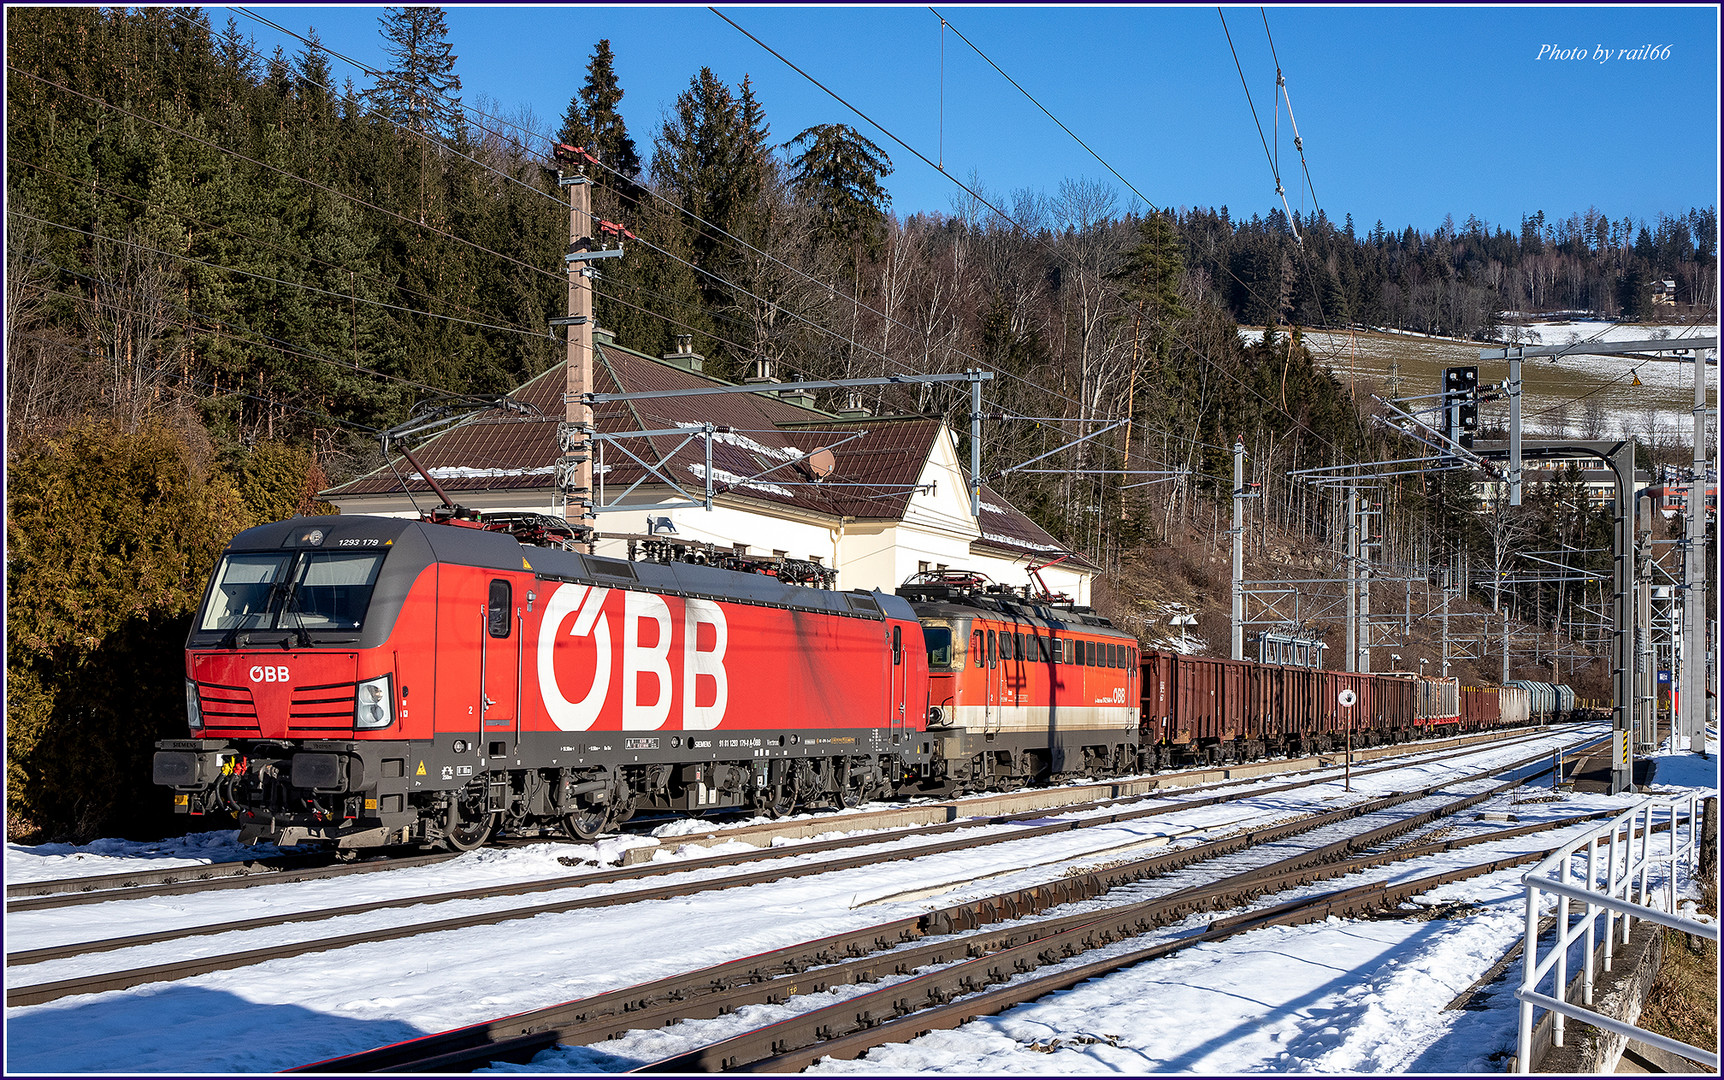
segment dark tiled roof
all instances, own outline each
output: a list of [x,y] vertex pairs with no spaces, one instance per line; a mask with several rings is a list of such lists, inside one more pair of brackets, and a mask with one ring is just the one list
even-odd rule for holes
[[[892,521],[901,519],[942,428],[938,420],[922,417],[839,419],[767,394],[733,393],[602,403],[594,409],[598,430],[611,434],[699,427],[708,422],[732,429],[713,438],[712,465],[716,481],[731,485],[724,494],[825,516]],[[558,365],[523,385],[510,397],[539,410],[533,417],[494,410],[480,413],[425,442],[413,454],[453,497],[472,492],[547,491],[553,484],[558,425],[564,418],[564,365]],[[673,435],[628,439],[605,448],[603,484],[611,495],[644,476],[647,471],[616,448],[625,446],[696,493],[701,491],[706,452],[700,440]],[[606,393],[686,389],[726,385],[721,381],[610,344],[595,352],[595,392]],[[985,486],[979,546],[1013,552],[1061,550],[1061,544]],[[404,479],[414,495],[431,493],[427,483],[403,464],[398,471],[387,467],[322,493],[327,499],[398,493]],[[790,460],[825,445],[834,451],[834,472],[818,486]]]

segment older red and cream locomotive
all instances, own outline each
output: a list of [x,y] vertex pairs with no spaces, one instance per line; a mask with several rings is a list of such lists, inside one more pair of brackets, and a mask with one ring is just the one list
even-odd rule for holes
[[[659,542],[646,560],[615,560],[525,541],[544,537],[546,520],[441,513],[424,520],[355,516],[296,519],[249,529],[231,541],[209,585],[186,645],[187,739],[164,740],[155,755],[154,782],[172,789],[177,811],[232,814],[246,841],[356,848],[431,843],[464,851],[498,833],[555,830],[588,840],[644,808],[692,813],[738,807],[783,815],[798,805],[849,806],[883,794],[974,789],[1072,776],[1109,776],[1186,762],[1326,747],[1350,724],[1365,742],[1495,724],[1522,717],[1495,707],[1496,690],[1458,695],[1451,680],[1368,676],[1147,652],[1104,618],[963,574],[922,575],[892,594],[799,585],[821,577],[782,564],[738,569]],[[1341,680],[1355,689],[1363,708],[1338,709],[1333,692]],[[1468,694],[1489,694],[1492,704],[1457,707]]]

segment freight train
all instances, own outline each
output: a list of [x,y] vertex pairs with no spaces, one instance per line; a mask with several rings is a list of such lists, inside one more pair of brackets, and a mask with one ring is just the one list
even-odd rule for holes
[[824,589],[827,571],[814,565],[745,558],[650,540],[645,559],[613,559],[566,550],[563,523],[530,516],[494,517],[444,510],[420,520],[361,516],[309,517],[247,529],[228,544],[187,637],[185,683],[189,737],[158,742],[153,781],[170,789],[178,813],[233,815],[244,841],[354,849],[416,843],[467,851],[502,833],[593,838],[642,810],[696,813],[731,808],[782,816],[799,806],[852,806],[870,798],[910,792],[951,793],[1066,777],[1119,775],[1191,762],[1221,761],[1497,726],[1526,719],[1524,691],[1460,690],[1453,680],[1364,675],[1193,657],[1148,649],[1092,611],[950,571],[920,575],[895,592]]

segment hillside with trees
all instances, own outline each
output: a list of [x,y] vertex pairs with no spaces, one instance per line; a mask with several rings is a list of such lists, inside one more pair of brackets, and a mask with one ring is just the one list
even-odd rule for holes
[[[1061,456],[1058,474],[1009,471],[990,482],[1055,535],[1108,571],[1104,608],[1147,634],[1153,593],[1191,595],[1226,608],[1208,564],[1230,503],[1233,442],[1243,440],[1262,496],[1251,545],[1264,573],[1292,550],[1327,549],[1343,527],[1335,492],[1288,476],[1297,469],[1409,457],[1418,451],[1304,349],[1299,328],[1359,324],[1488,337],[1503,310],[1587,309],[1611,316],[1642,313],[1649,281],[1674,277],[1680,306],[1712,294],[1714,207],[1642,223],[1590,211],[1505,229],[1471,219],[1425,232],[1269,215],[1238,221],[1224,208],[1130,215],[1100,182],[1050,179],[1046,191],[959,193],[949,213],[895,214],[885,184],[894,167],[888,152],[843,122],[777,132],[753,85],[695,71],[655,131],[629,132],[609,41],[598,42],[557,126],[505,110],[461,83],[440,8],[394,8],[380,21],[391,69],[339,81],[313,33],[299,50],[262,55],[231,18],[218,30],[200,8],[8,8],[6,330],[8,838],[78,838],[166,829],[165,798],[149,785],[149,745],[184,732],[180,648],[205,578],[227,536],[250,524],[317,510],[316,493],[380,463],[377,434],[439,394],[502,394],[563,359],[550,319],[565,312],[567,215],[551,154],[557,142],[591,148],[600,160],[595,212],[634,234],[596,283],[598,319],[626,345],[656,355],[687,334],[714,374],[738,379],[766,360],[782,379],[993,369],[983,459],[1001,469],[1118,424]],[[1387,488],[1388,558],[1420,567],[1488,560],[1491,538],[1450,473]],[[968,416],[961,389],[882,387],[861,401],[876,412]],[[1558,612],[1529,594],[1521,610],[1549,622]],[[1279,327],[1248,346],[1238,325]]]

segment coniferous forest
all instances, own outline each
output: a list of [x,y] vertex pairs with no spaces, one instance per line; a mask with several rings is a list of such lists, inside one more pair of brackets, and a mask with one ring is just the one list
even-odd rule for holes
[[[392,8],[378,25],[393,63],[385,72],[339,76],[313,33],[300,50],[263,55],[239,25],[196,8],[8,8],[6,169],[7,833],[9,840],[159,834],[174,825],[148,775],[153,742],[184,733],[181,656],[188,619],[221,546],[241,527],[320,509],[317,492],[382,462],[376,435],[438,395],[502,394],[564,358],[550,319],[565,312],[568,213],[551,154],[559,142],[597,155],[595,214],[632,234],[596,282],[598,320],[623,344],[656,355],[687,334],[713,374],[739,379],[764,359],[781,379],[992,369],[984,459],[1019,463],[1112,423],[1130,422],[1065,453],[1060,475],[1009,472],[992,483],[1064,542],[1113,574],[1160,566],[1230,504],[1232,444],[1243,439],[1262,490],[1263,530],[1329,545],[1340,520],[1332,493],[1288,480],[1290,470],[1414,453],[1301,346],[1301,328],[1371,325],[1485,340],[1503,312],[1584,311],[1632,320],[1649,314],[1652,282],[1675,280],[1678,315],[1715,294],[1715,207],[1640,222],[1592,209],[1504,225],[1446,221],[1431,230],[1205,208],[1129,215],[1109,185],[1051,176],[1042,191],[956,193],[949,212],[895,213],[885,186],[895,166],[885,149],[843,122],[781,132],[748,79],[733,86],[700,69],[653,130],[628,130],[609,42],[597,41],[562,118],[544,122],[462,85],[440,8]],[[1386,497],[1404,562],[1435,565],[1465,550],[1488,562],[1491,540],[1453,478],[1411,479]],[[890,387],[861,401],[878,415],[912,412],[968,419],[963,389]],[[1129,470],[1177,472],[1164,483],[1130,485]],[[1259,344],[1242,343],[1239,325],[1278,327]],[[1527,529],[1559,527],[1554,504]],[[1557,619],[1528,596],[1524,618]]]

